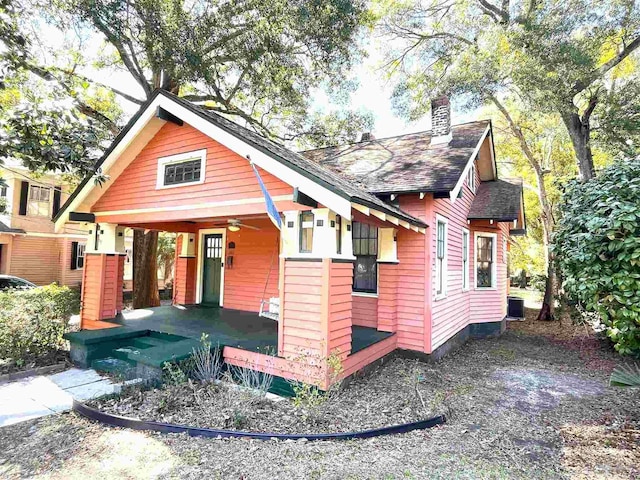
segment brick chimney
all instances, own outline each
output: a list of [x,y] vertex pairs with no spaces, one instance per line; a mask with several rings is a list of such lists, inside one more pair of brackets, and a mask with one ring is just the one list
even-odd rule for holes
[[431,142],[432,145],[442,144],[446,144],[450,142],[452,138],[451,129],[451,114],[449,98],[447,96],[443,96],[431,101],[431,115],[432,119]]
[[375,139],[374,135],[370,132],[363,132],[361,135],[360,142],[365,142],[370,141]]

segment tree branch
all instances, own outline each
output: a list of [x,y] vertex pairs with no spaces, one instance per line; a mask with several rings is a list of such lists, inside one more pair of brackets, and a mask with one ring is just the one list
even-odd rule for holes
[[[509,24],[509,12],[502,9],[490,3],[486,0],[478,0],[481,9],[499,23]],[[505,3],[506,3],[508,9],[508,1],[503,3],[503,7]]]

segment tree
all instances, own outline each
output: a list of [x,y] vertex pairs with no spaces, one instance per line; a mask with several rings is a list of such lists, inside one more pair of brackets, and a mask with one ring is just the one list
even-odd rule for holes
[[532,110],[559,115],[571,139],[580,176],[585,180],[594,176],[592,129],[595,115],[605,120],[608,107],[617,102],[618,92],[638,81],[636,77],[614,82],[615,73],[640,46],[640,6],[633,0],[602,2],[595,0],[506,0],[496,3],[486,0],[418,0],[384,12],[383,27],[395,48],[388,63],[389,71],[404,74],[395,93],[396,104],[411,116],[420,115],[428,106],[430,98],[440,93],[465,95],[470,104],[495,103],[497,99],[516,98]]
[[[276,0],[268,2],[258,0],[232,2],[197,0],[191,2],[162,0],[60,0],[49,6],[23,0],[26,10],[56,23],[61,31],[67,31],[71,24],[80,32],[91,32],[93,41],[100,37],[105,43],[101,57],[93,62],[77,51],[59,61],[55,58],[39,58],[22,52],[29,46],[16,41],[16,54],[11,57],[12,68],[21,70],[60,87],[80,113],[91,117],[114,134],[120,129],[117,121],[87,101],[82,88],[106,89],[126,101],[141,105],[156,88],[164,89],[211,110],[235,117],[261,133],[281,141],[300,139],[306,130],[310,131],[317,142],[330,143],[333,136],[345,133],[335,127],[340,119],[334,115],[325,123],[316,117],[312,123],[305,120],[312,101],[311,89],[321,86],[337,91],[348,85],[345,73],[360,53],[355,41],[361,26],[369,21],[363,0],[293,1]],[[157,231],[134,233],[134,306],[151,306],[157,304],[157,282],[155,271]],[[96,80],[96,72],[106,72],[115,69],[127,72],[140,89],[140,96]],[[353,116],[349,131],[354,134],[360,126],[366,127],[371,119]]]
[[587,312],[597,314],[619,353],[640,356],[640,214],[637,209],[640,204],[640,157],[633,160],[620,161],[606,168],[595,178],[583,183],[575,181],[569,182],[562,198],[562,216],[559,221],[554,246],[562,255],[558,257],[558,264],[563,274],[565,291]]
[[[498,102],[501,109],[501,115],[496,123],[496,147],[502,174],[515,175],[524,179],[525,193],[525,205],[528,221],[528,235],[535,241],[539,241],[543,247],[544,269],[547,279],[543,304],[547,306],[541,313],[541,319],[554,317],[554,297],[557,293],[559,286],[552,247],[553,243],[552,235],[555,229],[557,215],[557,205],[560,195],[558,184],[575,177],[575,170],[570,143],[556,116],[537,114],[528,111],[515,103],[511,103],[506,106]],[[528,198],[530,191],[535,197],[535,202]]]

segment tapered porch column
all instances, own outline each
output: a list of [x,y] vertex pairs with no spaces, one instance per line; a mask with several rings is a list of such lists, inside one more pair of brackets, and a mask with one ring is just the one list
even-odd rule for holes
[[82,291],[81,296],[81,329],[88,329],[103,328],[114,325],[101,321],[113,318],[123,310],[123,281],[125,256],[124,241],[124,227],[112,224],[93,224],[89,229],[84,258]]
[[177,239],[176,246],[176,254],[173,297],[173,303],[183,305],[194,304],[196,295],[196,270],[197,266],[196,255],[196,244],[197,242],[195,233],[180,233]]

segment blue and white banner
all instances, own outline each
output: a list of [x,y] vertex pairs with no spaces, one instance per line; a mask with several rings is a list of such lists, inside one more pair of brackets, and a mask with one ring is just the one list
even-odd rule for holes
[[256,176],[264,197],[268,216],[276,227],[281,230],[281,219],[278,211],[273,200],[267,190],[255,165],[251,161],[251,166]]

